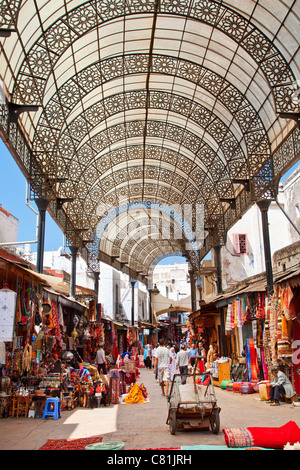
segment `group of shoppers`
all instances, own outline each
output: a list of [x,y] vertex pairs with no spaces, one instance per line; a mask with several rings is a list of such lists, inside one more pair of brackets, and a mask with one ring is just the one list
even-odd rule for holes
[[173,380],[174,375],[181,373],[181,380],[182,384],[186,383],[186,374],[188,374],[188,368],[190,364],[194,368],[197,359],[205,360],[206,354],[202,343],[199,343],[198,348],[193,344],[188,348],[186,344],[182,344],[179,351],[177,353],[175,347],[170,348],[166,347],[164,339],[160,339],[158,347],[152,351],[152,356],[155,375],[159,382],[162,390],[162,395],[168,396],[169,390],[169,385]]

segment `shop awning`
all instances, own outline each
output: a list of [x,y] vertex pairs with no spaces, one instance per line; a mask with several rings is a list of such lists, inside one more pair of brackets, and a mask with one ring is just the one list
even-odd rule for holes
[[255,276],[248,279],[242,283],[238,284],[233,288],[225,292],[214,299],[217,308],[221,307],[228,304],[232,300],[236,297],[241,297],[246,294],[258,292],[265,292],[267,287],[267,282],[265,273]]
[[218,315],[218,311],[215,302],[205,303],[206,302],[201,302],[200,305],[200,309],[199,309],[195,311],[191,314],[189,315],[189,319],[190,321],[195,319],[201,315]]
[[58,302],[62,305],[66,307],[72,308],[82,313],[86,310],[87,307],[79,302],[73,299],[69,298],[62,294],[56,292],[52,289],[51,288],[43,287],[43,291],[47,294],[49,298]]
[[155,328],[155,325],[154,324],[149,322],[142,321],[137,324],[139,324],[139,328],[142,329],[151,329]]
[[86,297],[92,297],[97,298],[97,294],[95,290],[81,286],[76,286],[75,295],[79,297],[79,296]]
[[56,299],[59,297],[59,300],[61,304],[75,309],[79,311],[85,311],[86,307],[79,302],[74,299],[68,297],[70,291],[70,287],[59,277],[38,273],[30,269],[23,266],[18,262],[11,259],[7,259],[0,256],[3,260],[11,265],[14,265],[19,271],[24,273],[33,278],[38,282],[43,283],[43,290],[49,295]]
[[297,269],[297,267],[294,267],[289,270],[281,273],[275,277],[275,283],[281,283],[285,281],[289,280],[298,276],[300,276],[300,268]]

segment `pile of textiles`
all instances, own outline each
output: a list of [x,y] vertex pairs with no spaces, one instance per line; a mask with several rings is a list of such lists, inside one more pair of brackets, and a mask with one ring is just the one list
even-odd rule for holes
[[144,403],[146,402],[147,394],[146,390],[143,384],[140,386],[139,384],[135,383],[131,388],[127,396],[124,401],[126,403]]
[[225,442],[228,448],[237,448],[258,447],[272,449],[283,449],[288,443],[292,445],[300,441],[300,429],[295,422],[291,421],[279,428],[273,427],[257,427],[239,428],[223,429],[223,433],[225,438]]

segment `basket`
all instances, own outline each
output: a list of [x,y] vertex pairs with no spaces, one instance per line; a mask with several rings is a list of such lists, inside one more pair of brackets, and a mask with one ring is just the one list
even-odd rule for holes
[[235,382],[234,384],[233,382],[233,387],[232,389],[234,393],[240,393],[240,390],[241,382]]
[[225,390],[227,389],[227,385],[232,382],[230,381],[232,380],[223,380],[221,384],[221,389]]
[[250,394],[254,393],[254,389],[252,384],[249,382],[242,382],[240,386],[240,393],[243,394]]
[[101,442],[87,445],[85,448],[85,450],[107,450],[111,451],[116,450],[120,450],[124,449],[125,445],[125,443],[123,442],[110,442],[106,441],[108,442]]

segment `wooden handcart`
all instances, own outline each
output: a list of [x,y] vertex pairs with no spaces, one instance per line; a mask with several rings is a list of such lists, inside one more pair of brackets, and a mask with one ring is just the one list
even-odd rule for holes
[[[220,413],[221,409],[217,406],[217,400],[215,394],[211,373],[206,373],[202,374],[196,372],[196,366],[192,374],[178,374],[174,376],[171,387],[170,393],[168,398],[169,406],[167,422],[171,434],[175,435],[177,431],[205,431],[211,430],[211,433],[218,434],[220,430]],[[182,385],[182,376],[186,377],[186,384]]]

